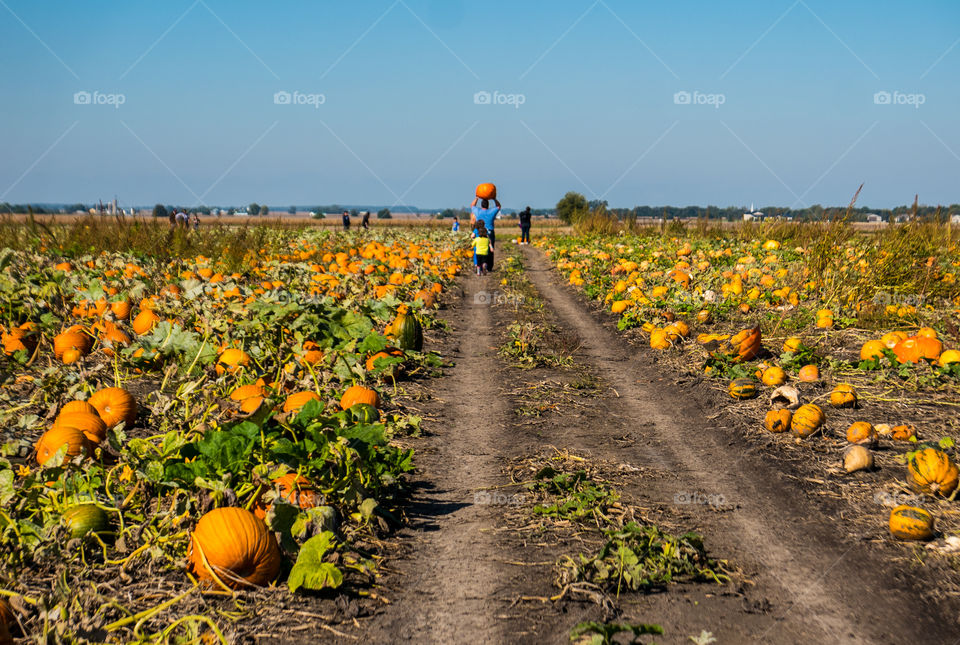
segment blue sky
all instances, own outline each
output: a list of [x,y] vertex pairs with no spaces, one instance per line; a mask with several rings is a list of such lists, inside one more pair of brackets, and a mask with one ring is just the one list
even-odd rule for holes
[[506,207],[551,206],[569,189],[616,205],[831,205],[846,203],[862,182],[861,204],[882,207],[911,202],[915,193],[927,204],[960,202],[960,83],[960,4],[953,0],[916,1],[737,0],[659,3],[621,0],[468,2],[457,0],[284,1],[194,0],[99,2],[0,0],[0,142],[0,202],[92,202],[117,195],[124,204],[415,204],[426,208],[465,205],[478,181],[495,181]]

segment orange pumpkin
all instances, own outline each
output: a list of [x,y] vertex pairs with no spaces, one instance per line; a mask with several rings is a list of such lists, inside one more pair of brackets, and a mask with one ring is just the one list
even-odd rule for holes
[[866,361],[883,358],[884,354],[883,351],[886,347],[882,341],[878,340],[871,340],[864,343],[860,352],[860,359]]
[[80,430],[92,444],[98,444],[106,438],[107,427],[94,408],[93,412],[85,411],[61,412],[58,416],[51,428],[70,427]]
[[141,303],[141,311],[134,319],[131,324],[133,330],[136,334],[141,335],[145,334],[151,331],[160,320],[159,316],[151,309],[147,309],[143,308],[143,303]]
[[739,361],[748,361],[754,359],[760,352],[762,348],[761,341],[761,334],[759,326],[739,332],[729,340],[733,350],[734,360]]
[[834,407],[840,408],[849,407],[855,407],[857,403],[857,395],[856,391],[852,385],[845,383],[841,383],[836,386],[830,395],[830,404]]
[[121,300],[110,303],[110,309],[114,316],[119,320],[126,320],[130,317],[131,311],[131,303],[127,300]]
[[916,430],[913,425],[905,424],[895,426],[891,429],[890,438],[897,441],[910,441],[912,438],[917,436]]
[[791,430],[798,436],[802,438],[806,438],[812,435],[821,428],[825,420],[824,414],[819,406],[810,403],[803,405],[794,412],[791,422]]
[[297,412],[308,402],[312,400],[321,401],[320,397],[315,392],[309,391],[303,391],[289,395],[286,399],[283,406],[283,412],[287,413],[292,412]]
[[850,425],[846,433],[846,438],[849,443],[854,444],[862,445],[870,447],[875,446],[878,441],[878,434],[870,422],[858,421]]
[[215,367],[216,372],[221,375],[227,372],[235,372],[249,364],[251,360],[250,356],[241,349],[233,348],[228,348],[222,352]]
[[792,412],[788,409],[778,409],[776,410],[771,410],[766,413],[764,425],[767,430],[773,433],[782,433],[791,427]]
[[892,349],[900,363],[918,363],[922,360],[936,361],[939,357],[942,351],[942,344],[938,339],[925,336],[912,336],[901,341]]
[[73,326],[54,337],[54,352],[56,357],[69,364],[88,354],[92,345],[92,338],[78,326]]
[[279,572],[281,564],[281,554],[275,539],[263,522],[248,510],[232,507],[212,509],[202,517],[191,535],[188,570],[201,580],[212,581],[216,578],[226,586],[235,589],[265,586],[275,579]]
[[799,371],[798,379],[803,382],[814,382],[820,379],[820,375],[818,366],[812,364],[803,366]]
[[347,410],[354,405],[361,403],[367,404],[376,408],[379,407],[379,397],[376,391],[359,385],[354,385],[347,389],[341,398],[340,403],[341,409]]
[[482,200],[492,200],[497,198],[497,190],[495,185],[491,183],[480,183],[476,189],[476,196]]
[[97,391],[90,397],[89,402],[96,409],[108,428],[114,428],[123,421],[128,429],[134,424],[138,411],[138,406],[136,400],[130,392],[121,388],[109,387]]
[[80,455],[84,451],[90,452],[90,442],[80,429],[67,426],[57,428],[51,428],[42,435],[36,445],[38,463],[43,466],[65,445],[67,445],[65,459],[70,460]]
[[933,495],[949,496],[957,487],[960,474],[956,465],[946,453],[933,448],[925,448],[912,456],[907,469],[907,483],[916,492]]

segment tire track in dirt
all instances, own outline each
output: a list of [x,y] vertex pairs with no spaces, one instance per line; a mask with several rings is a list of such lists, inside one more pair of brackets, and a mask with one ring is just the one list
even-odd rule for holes
[[523,251],[528,276],[561,326],[579,335],[581,346],[574,358],[590,366],[618,394],[619,417],[635,420],[631,432],[638,442],[628,448],[617,448],[610,438],[626,429],[621,422],[604,427],[587,448],[615,459],[661,468],[670,463],[676,479],[655,482],[643,493],[668,505],[677,493],[699,491],[723,495],[737,510],[718,514],[705,505],[685,505],[684,512],[696,516],[710,548],[716,554],[756,572],[755,584],[773,604],[773,619],[762,621],[762,631],[745,635],[735,628],[728,636],[753,642],[796,643],[823,642],[867,643],[950,642],[957,637],[949,622],[905,607],[906,589],[877,566],[859,544],[842,542],[831,526],[819,520],[816,508],[797,487],[783,481],[770,457],[748,453],[748,447],[725,438],[721,429],[715,431],[703,410],[664,380],[650,356],[636,356],[626,341],[599,323],[558,278],[540,252],[528,246]]
[[474,306],[476,293],[492,283],[493,278],[464,278],[462,302],[450,320],[455,347],[447,358],[456,362],[431,388],[442,402],[441,424],[433,423],[432,435],[415,444],[417,472],[414,497],[407,509],[410,526],[402,532],[415,540],[412,552],[390,565],[401,574],[396,594],[391,595],[392,604],[365,627],[364,641],[378,643],[408,642],[446,644],[506,642],[500,637],[509,624],[502,613],[508,606],[501,596],[502,563],[498,561],[503,555],[495,540],[496,506],[473,503],[475,491],[502,483],[498,454],[502,447],[511,444],[507,435],[508,402],[500,396],[500,384],[496,379],[498,365],[497,344],[490,306]]

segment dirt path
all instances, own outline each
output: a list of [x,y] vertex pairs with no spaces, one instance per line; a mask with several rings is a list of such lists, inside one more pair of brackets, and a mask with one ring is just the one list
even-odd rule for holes
[[[698,390],[677,385],[675,376],[658,368],[649,352],[637,352],[614,330],[609,328],[551,271],[539,251],[527,246],[522,252],[528,276],[543,302],[543,323],[571,340],[573,367],[522,369],[498,357],[497,347],[504,341],[502,332],[519,314],[509,306],[489,306],[489,292],[499,288],[499,277],[463,279],[464,294],[445,315],[452,329],[437,349],[454,365],[428,384],[426,435],[413,441],[417,473],[406,512],[409,523],[398,536],[403,552],[391,560],[379,595],[390,600],[350,632],[367,643],[569,643],[570,628],[583,620],[659,623],[667,632],[656,643],[686,643],[706,631],[719,643],[951,643],[959,637],[954,621],[917,602],[914,591],[923,581],[914,572],[871,557],[868,544],[844,538],[819,509],[818,502],[769,454],[755,453],[709,418],[714,408],[698,404]],[[617,473],[619,493],[647,519],[677,533],[693,530],[703,535],[711,556],[729,560],[737,570],[732,584],[672,584],[664,593],[626,594],[617,600],[623,616],[612,617],[590,599],[566,596],[559,603],[546,599],[557,594],[554,565],[561,556],[578,554],[585,545],[577,531],[543,533],[518,525],[516,508],[488,502],[484,489],[511,493],[509,472],[522,459],[556,450],[573,452]],[[527,415],[543,392],[552,404],[536,414]],[[581,391],[579,382],[595,384]]]
[[[616,415],[607,428],[580,437],[579,443],[592,443],[594,452],[611,453],[640,465],[670,465],[674,477],[647,486],[643,494],[667,504],[699,495],[723,500],[734,507],[730,512],[717,512],[710,504],[687,504],[681,511],[694,516],[712,551],[752,572],[752,581],[770,605],[769,620],[721,622],[715,632],[718,642],[808,643],[813,642],[887,643],[943,643],[957,640],[956,626],[910,603],[910,585],[903,579],[904,571],[884,570],[882,563],[872,561],[863,544],[843,542],[835,528],[818,519],[817,508],[801,489],[781,476],[774,457],[750,453],[707,419],[710,411],[699,408],[694,397],[674,387],[669,376],[659,372],[650,354],[632,355],[628,345],[611,330],[604,327],[551,271],[540,252],[526,246],[524,253],[528,276],[556,316],[558,324],[578,334],[582,345],[576,359],[589,363],[619,397],[612,404]],[[636,441],[626,449],[612,445],[609,439],[625,431]]]
[[439,416],[431,421],[431,435],[415,446],[418,475],[413,503],[407,510],[410,526],[402,532],[414,540],[413,551],[390,567],[401,571],[401,587],[392,599],[393,607],[374,620],[367,635],[373,642],[460,643],[500,643],[501,621],[495,618],[507,605],[497,602],[503,555],[493,536],[496,508],[474,501],[477,493],[500,482],[497,454],[508,442],[504,420],[510,412],[494,377],[499,366],[490,306],[475,305],[476,294],[493,284],[493,278],[466,277],[461,306],[452,312],[450,348],[444,358],[455,363],[432,388]]

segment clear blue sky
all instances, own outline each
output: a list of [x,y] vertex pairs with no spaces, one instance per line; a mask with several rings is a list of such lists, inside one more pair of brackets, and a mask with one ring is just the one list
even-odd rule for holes
[[[916,192],[925,204],[960,202],[960,1],[733,0],[725,2],[376,0],[349,2],[318,1],[172,0],[161,2],[0,0],[0,142],[0,202],[92,202],[118,195],[124,204],[410,204],[428,207],[466,205],[477,182],[495,181],[506,207],[551,206],[569,189],[615,205],[829,205],[846,203],[862,181],[861,205],[884,207],[910,202]],[[90,92],[91,104],[75,103],[76,92]]]

